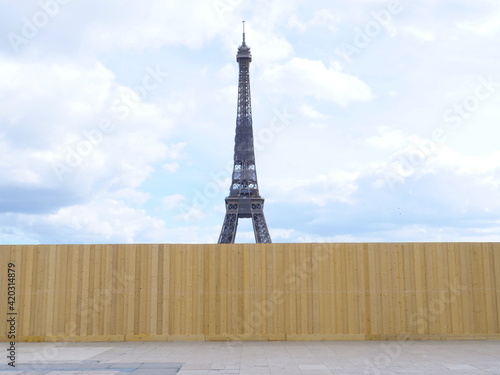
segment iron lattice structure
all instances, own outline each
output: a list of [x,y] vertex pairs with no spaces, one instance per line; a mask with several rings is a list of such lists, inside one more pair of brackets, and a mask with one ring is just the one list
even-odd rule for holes
[[238,48],[237,59],[239,66],[239,74],[238,97],[235,141],[234,156],[234,165],[229,196],[225,198],[226,212],[218,243],[234,243],[238,224],[238,218],[252,218],[255,239],[257,243],[272,243],[271,239],[263,212],[264,200],[259,193],[256,170],[253,135],[249,66],[252,59],[250,50],[245,41],[245,32],[243,28],[243,44]]

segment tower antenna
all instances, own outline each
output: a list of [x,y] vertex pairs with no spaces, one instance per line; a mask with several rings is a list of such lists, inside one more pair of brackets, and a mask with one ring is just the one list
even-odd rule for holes
[[243,25],[243,44],[245,44],[245,21],[242,21]]

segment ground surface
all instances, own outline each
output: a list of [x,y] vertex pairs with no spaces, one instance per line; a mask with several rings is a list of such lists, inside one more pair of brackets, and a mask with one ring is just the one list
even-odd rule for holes
[[[500,374],[500,341],[459,341],[351,342],[330,341],[326,342],[142,342],[108,343],[18,343],[16,349],[16,368],[9,367],[5,355],[0,356],[0,372],[9,375],[21,374],[54,375],[123,375],[127,374],[142,375],[171,375],[239,374],[243,375],[258,374],[282,375],[365,374]],[[4,354],[6,344],[2,342],[1,347]]]

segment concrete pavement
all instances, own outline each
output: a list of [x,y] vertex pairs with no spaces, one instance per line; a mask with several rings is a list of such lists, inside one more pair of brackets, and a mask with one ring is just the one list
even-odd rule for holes
[[[172,374],[185,375],[236,374],[244,375],[257,374],[275,375],[372,374],[500,374],[500,341],[355,341],[279,342],[260,341],[256,342],[124,342],[74,343],[16,343],[16,367],[7,366],[8,360],[4,354],[0,363],[0,372],[9,375],[25,374],[50,375],[168,375]],[[7,343],[0,343],[3,353],[7,353]]]

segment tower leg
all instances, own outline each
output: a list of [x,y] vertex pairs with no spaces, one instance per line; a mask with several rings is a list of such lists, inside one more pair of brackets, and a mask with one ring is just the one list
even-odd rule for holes
[[226,202],[226,213],[218,242],[219,244],[224,243],[234,243],[238,222],[238,214],[239,208],[237,204]]
[[271,239],[265,219],[264,215],[261,211],[261,213],[253,213],[252,218],[256,243],[272,243]]

